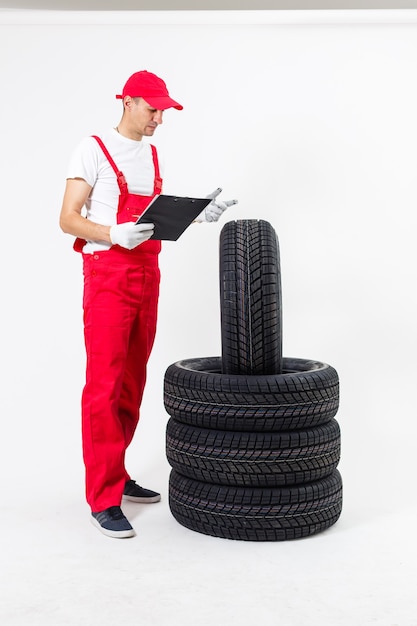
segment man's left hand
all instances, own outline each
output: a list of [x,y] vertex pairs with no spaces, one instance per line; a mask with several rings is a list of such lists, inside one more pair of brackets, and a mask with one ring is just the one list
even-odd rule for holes
[[[216,199],[214,196],[211,203],[200,213],[196,219],[197,222],[214,222],[218,221],[226,209],[238,203],[238,200],[221,201]],[[207,197],[212,197],[215,193],[217,196],[221,189],[215,192]]]

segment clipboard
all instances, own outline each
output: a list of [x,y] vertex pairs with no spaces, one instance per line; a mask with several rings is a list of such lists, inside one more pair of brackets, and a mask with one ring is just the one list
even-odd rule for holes
[[135,223],[153,223],[155,227],[154,233],[150,239],[176,241],[186,229],[212,200],[212,198],[195,198],[166,195],[162,194],[155,197]]

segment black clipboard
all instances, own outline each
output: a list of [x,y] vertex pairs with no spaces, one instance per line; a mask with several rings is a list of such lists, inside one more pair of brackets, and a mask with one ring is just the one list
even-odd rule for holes
[[135,223],[152,223],[156,226],[151,239],[176,241],[186,229],[207,206],[211,202],[212,198],[195,198],[166,195],[162,194],[155,197],[143,213]]

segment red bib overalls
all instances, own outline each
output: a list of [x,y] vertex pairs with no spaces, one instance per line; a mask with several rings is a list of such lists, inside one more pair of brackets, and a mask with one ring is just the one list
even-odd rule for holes
[[[146,366],[155,338],[160,275],[158,264],[158,254],[161,248],[161,241],[148,240],[131,251],[114,244],[109,250],[83,255],[84,285],[84,331],[87,361],[86,368],[86,382],[82,396],[82,420],[83,454],[86,471],[86,498],[93,512],[120,505],[125,484],[130,477],[125,468],[124,462],[126,449],[131,441],[139,420],[139,411],[146,379]],[[160,177],[156,150],[152,145],[152,152],[155,172],[153,196],[143,196],[129,193],[126,181],[100,139],[95,137],[115,172],[120,191],[117,216],[117,224],[136,220],[155,195],[161,193],[162,181]],[[84,243],[77,239],[74,248],[79,250]]]

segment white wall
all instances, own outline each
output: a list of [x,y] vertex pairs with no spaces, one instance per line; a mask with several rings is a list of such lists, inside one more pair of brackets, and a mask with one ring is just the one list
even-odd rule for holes
[[341,381],[342,472],[345,482],[345,509],[357,515],[387,513],[395,506],[407,507],[413,469],[414,439],[417,433],[413,396],[416,372],[416,230],[417,94],[415,74],[417,54],[417,20],[415,12],[339,12],[336,20],[330,12],[314,11],[314,17],[296,12],[238,14],[129,14],[22,14],[0,13],[0,125],[2,310],[1,315],[2,376],[0,410],[3,426],[1,459],[3,480],[13,471],[14,482],[3,485],[7,493],[16,493],[15,481],[34,479],[45,491],[62,480],[68,489],[82,489],[82,469],[79,436],[79,401],[84,371],[81,308],[81,258],[71,251],[72,239],[59,231],[58,219],[69,152],[82,137],[118,123],[122,107],[114,97],[132,72],[145,68],[164,77],[173,96],[185,105],[182,112],[169,110],[154,140],[166,159],[165,193],[204,194],[221,185],[224,199],[235,197],[240,201],[218,225],[192,226],[177,243],[166,243],[161,258],[163,277],[158,335],[151,361],[141,426],[131,452],[131,464],[142,472],[166,467],[163,437],[167,418],[162,405],[162,378],[168,364],[183,357],[220,355],[218,275],[218,237],[226,220],[256,218],[270,221],[280,239],[284,302],[284,355],[323,360],[337,368]]

